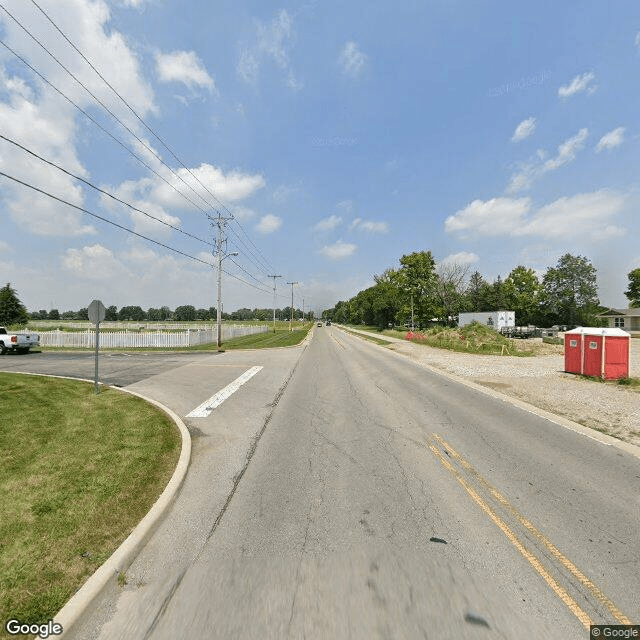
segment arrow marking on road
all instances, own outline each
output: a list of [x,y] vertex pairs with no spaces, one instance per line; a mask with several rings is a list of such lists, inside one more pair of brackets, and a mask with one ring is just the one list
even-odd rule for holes
[[264,367],[260,366],[254,366],[248,370],[231,383],[218,392],[186,415],[187,418],[200,417],[208,417],[212,411],[229,397]]

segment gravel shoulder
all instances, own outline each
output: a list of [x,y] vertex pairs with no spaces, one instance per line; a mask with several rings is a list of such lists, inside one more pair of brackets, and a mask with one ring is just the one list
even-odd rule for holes
[[[564,347],[560,345],[542,345],[541,339],[532,339],[526,342],[539,343],[542,353],[534,357],[521,357],[465,354],[426,346],[390,337],[383,337],[393,344],[386,347],[430,366],[487,387],[583,425],[636,445],[640,445],[640,391],[613,383],[604,383],[590,380],[564,372]],[[640,340],[631,340],[631,377],[640,377]],[[382,337],[376,333],[361,332],[377,337]]]

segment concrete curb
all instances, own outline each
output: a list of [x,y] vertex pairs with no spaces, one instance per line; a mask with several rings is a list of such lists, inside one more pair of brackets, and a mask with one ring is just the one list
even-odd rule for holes
[[[153,533],[168,510],[183,482],[189,466],[191,451],[191,437],[187,428],[179,416],[170,409],[159,402],[136,392],[116,387],[109,387],[117,391],[138,397],[160,409],[172,419],[180,431],[182,442],[181,452],[176,468],[164,490],[149,511],[117,549],[112,554],[86,581],[52,619],[63,627],[63,633],[55,637],[62,638],[70,636],[89,608],[106,590],[117,577],[120,572],[126,571]],[[10,373],[67,379],[92,383],[95,381],[85,379],[11,371]]]
[[[518,407],[523,410],[552,422],[567,429],[571,430],[607,446],[613,446],[640,459],[640,447],[631,443],[623,441],[580,424],[546,410],[542,409],[516,398],[473,382],[467,379],[444,370],[414,359],[409,355],[401,353],[387,347],[373,343],[365,339],[367,343],[384,348],[400,357],[407,359],[432,372],[473,389],[486,395]],[[369,332],[343,328],[339,326],[340,330],[368,335]],[[405,341],[395,339],[401,343]]]

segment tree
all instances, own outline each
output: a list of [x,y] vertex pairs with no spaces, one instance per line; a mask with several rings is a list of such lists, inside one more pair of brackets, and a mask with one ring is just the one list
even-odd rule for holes
[[60,314],[58,309],[51,309],[48,314],[48,319],[53,320],[59,320],[60,318]]
[[120,309],[118,313],[118,320],[124,321],[125,320],[138,321],[142,321],[146,319],[146,314],[140,306],[125,306]]
[[19,299],[15,290],[11,286],[8,282],[5,287],[0,288],[0,325],[26,324],[28,320],[28,313],[25,307]]
[[597,293],[597,283],[596,270],[588,258],[567,253],[560,258],[555,268],[549,268],[543,276],[541,298],[541,309],[545,313],[547,322],[551,323],[573,325],[581,324],[587,326],[594,323],[599,304]]
[[194,305],[184,305],[176,308],[174,314],[174,319],[178,321],[196,321],[196,311]]
[[402,256],[400,260],[401,268],[394,273],[394,284],[404,292],[407,303],[410,304],[410,299],[413,295],[415,323],[421,326],[426,326],[437,313],[437,304],[436,293],[438,277],[435,268],[435,261],[430,251],[421,251]]
[[625,296],[628,298],[630,307],[635,308],[640,306],[640,268],[636,268],[628,274],[629,284],[627,291],[625,291]]
[[467,311],[474,312],[487,311],[484,307],[484,295],[489,285],[477,269],[476,271],[470,275],[468,287],[465,293],[466,300],[465,307]]
[[439,264],[437,268],[436,295],[438,303],[438,315],[441,321],[447,324],[455,325],[455,317],[464,306],[464,291],[469,265],[462,265],[452,262],[445,262]]
[[521,325],[537,324],[539,313],[540,291],[540,282],[534,270],[520,265],[512,270],[504,281],[504,295],[506,308],[515,312],[516,324]]
[[118,319],[117,307],[114,305],[107,307],[105,311],[105,320],[110,321],[117,321]]

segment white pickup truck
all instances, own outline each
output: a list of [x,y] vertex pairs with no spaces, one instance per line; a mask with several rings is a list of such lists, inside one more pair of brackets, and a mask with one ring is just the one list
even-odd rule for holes
[[11,333],[7,331],[5,327],[0,327],[0,354],[3,355],[9,351],[12,351],[20,353],[27,353],[31,347],[39,346],[39,335],[34,333]]

